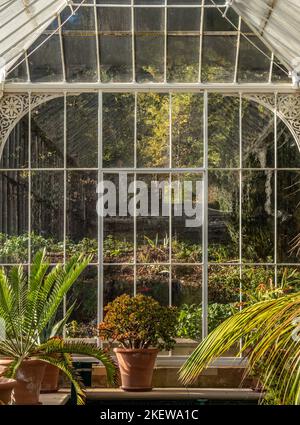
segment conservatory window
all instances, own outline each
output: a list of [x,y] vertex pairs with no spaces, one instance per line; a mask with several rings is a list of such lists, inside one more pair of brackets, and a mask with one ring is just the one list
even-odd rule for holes
[[[290,82],[284,69],[276,67],[278,61],[234,12],[229,11],[225,20],[220,16],[225,10],[224,0],[215,1],[220,11],[209,0],[89,0],[42,47],[34,49],[70,16],[70,7],[66,8],[20,58],[21,63],[10,72],[6,82],[11,92],[24,99],[42,93],[52,97],[21,115],[0,150],[0,264],[6,267],[20,263],[29,268],[36,251],[45,247],[53,265],[81,252],[91,255],[91,263],[68,295],[64,308],[77,299],[78,307],[72,314],[72,325],[66,330],[69,337],[95,337],[95,325],[102,319],[106,304],[122,293],[150,295],[164,305],[173,304],[179,308],[181,317],[178,342],[173,352],[160,354],[185,356],[191,352],[198,341],[242,305],[245,293],[262,283],[275,285],[290,276],[300,276],[300,265],[294,248],[295,238],[300,232],[299,207],[299,146],[289,127],[276,113],[277,89],[268,84]],[[129,204],[133,199],[128,187],[147,184],[147,199],[151,198],[151,182],[182,185],[185,180],[192,183],[191,207],[199,206],[201,224],[196,227],[186,227],[187,214],[178,217],[175,213],[178,203],[172,193],[168,195],[168,210],[161,214],[167,197],[159,192],[159,213],[154,216],[147,214],[123,215],[119,209],[122,200]],[[116,215],[103,217],[97,214],[97,183],[107,181],[116,187]],[[256,102],[244,86],[253,83],[263,94],[267,86],[271,107]]]
[[[244,96],[212,93],[108,92],[90,93],[61,95],[32,109],[29,114],[21,119],[10,134],[1,154],[0,188],[1,264],[7,267],[19,262],[28,266],[37,251],[46,246],[52,265],[82,251],[91,255],[91,264],[69,295],[66,306],[77,297],[80,306],[73,313],[74,326],[68,330],[69,336],[92,337],[94,325],[101,319],[105,305],[122,293],[151,295],[163,304],[175,304],[180,310],[183,317],[179,335],[184,339],[174,349],[173,354],[186,355],[199,339],[227,317],[243,300],[243,294],[254,285],[269,281],[278,282],[288,273],[299,273],[298,258],[292,250],[293,239],[299,232],[298,206],[299,149],[289,129],[274,113]],[[119,195],[129,203],[132,197],[127,188],[133,182],[147,183],[149,194],[152,181],[169,183],[191,181],[193,189],[192,204],[201,206],[201,225],[192,228],[186,226],[187,215],[175,216],[175,198],[170,198],[169,210],[162,216],[163,196],[160,192],[160,213],[155,216],[120,214]],[[97,183],[104,180],[115,183],[117,198],[117,216],[97,216]],[[119,178],[126,173],[127,187]],[[200,182],[201,191],[196,193],[196,181]],[[191,314],[194,320],[184,321]],[[292,152],[294,159],[289,161]]]

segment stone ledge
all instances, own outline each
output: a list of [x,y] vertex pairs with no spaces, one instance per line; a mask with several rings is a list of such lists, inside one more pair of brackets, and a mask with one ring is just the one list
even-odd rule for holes
[[111,389],[107,388],[99,389],[88,388],[86,392],[88,400],[201,400],[226,400],[257,401],[261,398],[262,394],[251,389],[225,388],[227,389],[207,388],[191,388],[187,389],[183,388],[156,388],[148,392],[127,392],[120,389]]
[[70,391],[68,390],[63,389],[55,393],[43,394],[40,395],[40,401],[43,405],[47,406],[48,405],[66,405],[70,398]]
[[[204,370],[194,383],[190,386],[197,389],[202,388],[238,388],[242,385],[243,388],[248,388],[253,386],[251,378],[243,379],[245,371],[245,367],[231,366],[221,366],[219,367],[210,367]],[[182,384],[178,378],[179,367],[155,367],[153,375],[153,384],[154,388],[182,388]],[[105,368],[102,366],[94,365],[92,372],[92,387],[107,389],[106,375]]]

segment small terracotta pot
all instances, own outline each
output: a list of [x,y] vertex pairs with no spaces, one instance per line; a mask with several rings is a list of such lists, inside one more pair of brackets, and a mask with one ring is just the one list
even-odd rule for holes
[[18,405],[35,405],[39,404],[39,398],[42,380],[45,372],[46,363],[40,361],[40,360],[31,359],[23,361],[17,372],[16,377],[17,382],[14,393],[15,395],[15,403]]
[[41,393],[50,393],[57,392],[59,388],[59,374],[60,370],[57,367],[50,364],[46,364],[45,371],[41,386]]
[[120,370],[122,384],[121,388],[126,391],[152,391],[152,379],[155,362],[159,349],[131,349],[115,348],[114,351],[116,354]]
[[4,405],[10,404],[12,397],[12,392],[13,390],[16,385],[16,381],[12,379],[8,379],[6,378],[0,377],[0,403],[6,404]]

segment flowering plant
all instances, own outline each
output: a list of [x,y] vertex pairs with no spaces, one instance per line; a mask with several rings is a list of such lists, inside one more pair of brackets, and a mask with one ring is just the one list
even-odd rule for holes
[[104,321],[99,324],[99,337],[111,344],[115,341],[125,348],[132,349],[136,349],[157,348],[161,350],[170,350],[175,345],[175,341],[177,320],[177,309],[174,307],[166,307],[162,306],[152,298],[148,296],[140,295],[133,297],[125,294],[117,298],[105,307],[105,314]]

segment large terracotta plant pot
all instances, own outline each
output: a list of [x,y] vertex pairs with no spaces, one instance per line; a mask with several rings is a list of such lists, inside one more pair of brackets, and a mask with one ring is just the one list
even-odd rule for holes
[[6,404],[4,405],[10,404],[12,397],[12,392],[14,388],[16,385],[16,381],[12,379],[8,379],[6,378],[0,377],[0,404]]
[[15,401],[17,405],[33,405],[40,404],[39,400],[41,385],[44,375],[46,363],[36,360],[32,359],[23,361],[17,372],[16,377],[17,383],[15,389]]
[[46,363],[33,359],[23,361],[17,372],[16,377],[16,385],[14,391],[15,404],[20,405],[35,405],[39,404],[39,398],[42,380],[45,372]]
[[[46,364],[46,363],[39,361],[41,360],[31,359],[23,361],[17,372],[15,379],[16,379],[16,384],[14,390],[14,394],[15,404],[20,405],[34,405],[39,404],[39,397],[41,388],[42,378],[43,380]],[[0,374],[2,374],[10,363],[11,363],[11,359],[5,359],[1,358],[0,361]]]
[[46,364],[45,371],[41,386],[41,392],[44,393],[48,393],[57,392],[59,388],[59,370],[57,367],[50,364]]
[[158,349],[131,349],[115,348],[114,351],[116,354],[120,370],[122,384],[121,388],[126,391],[152,391],[152,379],[155,362],[158,353]]

